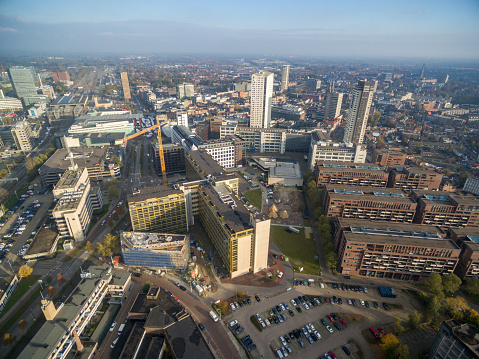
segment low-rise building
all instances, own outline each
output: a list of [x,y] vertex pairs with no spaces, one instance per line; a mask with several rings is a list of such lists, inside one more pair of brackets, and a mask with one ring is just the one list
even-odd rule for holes
[[316,181],[318,187],[322,187],[327,184],[341,184],[372,187],[386,187],[388,182],[389,174],[387,171],[376,165],[360,163],[349,163],[329,161],[320,161],[316,162],[314,174]]
[[35,236],[27,251],[23,257],[24,260],[36,260],[44,258],[51,257],[56,251],[58,243],[60,236],[58,232],[52,229],[42,227]]
[[447,321],[443,322],[431,346],[428,354],[428,358],[433,359],[475,359],[479,358],[479,330],[476,328],[468,324],[461,324],[452,319]]
[[461,249],[460,261],[456,269],[455,274],[463,280],[469,277],[475,277],[479,276],[479,230],[475,228],[463,228],[453,227],[449,229],[451,235],[451,239],[454,240]]
[[189,235],[151,233],[129,232],[122,232],[120,235],[122,253],[125,264],[131,266],[139,266],[150,267],[158,269],[185,269],[188,263],[190,250],[189,249],[190,244]]
[[464,192],[471,193],[475,195],[479,195],[479,178],[473,177],[469,177],[464,185],[463,190]]
[[303,186],[303,179],[299,165],[296,160],[256,156],[253,156],[252,159],[257,165],[259,169],[260,169],[268,174],[268,185],[279,184],[290,186]]
[[376,148],[372,151],[371,162],[376,163],[383,167],[393,167],[404,166],[407,158],[407,154],[397,150],[390,149]]
[[399,167],[391,170],[389,180],[388,187],[395,188],[401,188],[411,190],[419,189],[420,190],[439,190],[444,174],[418,167]]
[[299,121],[305,119],[305,111],[301,107],[287,104],[289,105],[271,105],[271,117],[277,119],[282,119],[294,121]]
[[[166,175],[169,175],[177,173],[185,173],[185,151],[184,147],[178,144],[162,144],[163,150],[165,167]],[[150,145],[152,146],[153,157],[155,168],[159,176],[163,175],[162,174],[161,167],[161,161],[159,147],[158,142],[154,142]]]
[[11,274],[7,273],[2,270],[1,272],[2,276],[0,276],[0,313],[2,312],[5,306],[13,293],[16,289],[20,279],[15,273]]
[[370,277],[410,280],[416,281],[433,273],[446,274],[453,273],[459,260],[460,248],[451,240],[443,239],[443,232],[433,226],[414,226],[403,224],[389,224],[386,228],[372,221],[362,221],[345,227],[343,222],[339,231],[338,248],[339,265],[341,273],[359,275]]
[[59,121],[66,118],[69,119],[75,118],[81,115],[85,110],[87,103],[89,99],[87,95],[81,95],[73,96],[65,95],[58,98],[50,104],[49,108],[46,113],[49,121],[54,122]]

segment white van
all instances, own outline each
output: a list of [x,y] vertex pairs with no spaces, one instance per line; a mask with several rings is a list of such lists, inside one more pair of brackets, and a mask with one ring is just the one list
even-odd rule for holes
[[212,318],[214,322],[217,322],[219,319],[217,315],[214,311],[210,311],[209,314],[211,318]]
[[121,335],[123,328],[124,330],[125,324],[121,324],[118,330],[118,335]]
[[117,343],[119,338],[117,338],[112,342],[111,346],[112,350],[116,344]]

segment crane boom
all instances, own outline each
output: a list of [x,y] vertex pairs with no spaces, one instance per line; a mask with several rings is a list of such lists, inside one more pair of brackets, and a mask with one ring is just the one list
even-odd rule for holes
[[[166,173],[166,169],[164,155],[162,143],[161,129],[159,121],[159,117],[157,114],[156,119],[157,123],[158,141],[159,148],[160,162],[162,175],[163,181],[163,185],[167,185]],[[164,121],[163,123],[164,123],[168,121]]]

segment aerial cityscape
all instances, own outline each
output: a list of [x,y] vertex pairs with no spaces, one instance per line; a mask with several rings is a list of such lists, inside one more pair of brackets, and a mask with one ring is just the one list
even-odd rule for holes
[[298,358],[331,359],[479,359],[479,20],[479,2],[466,0],[453,5],[444,1],[387,3],[378,1],[329,3],[303,0],[296,3],[250,2],[125,2],[40,2],[0,1],[0,358],[51,359],[234,359]]

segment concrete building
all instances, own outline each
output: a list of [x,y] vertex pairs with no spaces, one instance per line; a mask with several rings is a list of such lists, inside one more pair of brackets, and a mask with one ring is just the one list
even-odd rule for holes
[[402,190],[382,188],[378,189],[358,186],[336,185],[326,185],[325,188],[323,202],[324,211],[328,218],[344,217],[349,218],[368,219],[382,221],[412,223],[417,210],[417,203],[405,193]]
[[439,190],[444,174],[427,169],[425,169],[418,167],[401,167],[393,168],[390,172],[388,187],[395,188],[400,188],[412,190]]
[[198,145],[198,149],[206,150],[218,163],[218,164],[224,168],[240,167],[246,165],[246,142],[238,136],[229,136],[224,138],[215,140],[209,140]]
[[367,151],[365,146],[363,145],[347,143],[335,143],[328,139],[325,139],[323,133],[318,131],[313,131],[311,135],[311,141],[309,150],[308,163],[309,167],[314,171],[316,162],[321,161],[351,162],[356,163],[364,163],[366,160]]
[[104,298],[109,293],[121,301],[129,290],[131,281],[131,274],[126,272],[112,270],[111,267],[91,266],[81,273],[82,280],[58,308],[51,300],[42,300],[42,308],[46,321],[26,346],[17,358],[26,359],[49,359],[65,357],[75,345],[78,352],[84,348],[80,338],[84,330],[101,306]]
[[286,147],[287,134],[292,131],[288,130],[271,128],[256,128],[241,126],[235,124],[225,123],[225,125],[221,125],[220,131],[222,139],[228,136],[236,135],[235,134],[245,141],[246,149],[252,152],[258,152],[262,153],[267,152],[274,152],[285,153]]
[[479,330],[476,328],[468,324],[461,324],[453,320],[449,320],[443,322],[431,346],[428,354],[428,358],[433,359],[475,359],[479,358]]
[[77,119],[74,124],[72,124],[68,130],[69,135],[75,136],[79,136],[91,133],[122,133],[125,137],[135,133],[135,123],[140,122],[143,116],[142,114],[127,114],[122,113],[120,114],[99,115],[93,116],[82,116]]
[[455,274],[463,280],[469,277],[475,277],[479,276],[479,230],[475,228],[469,228],[451,227],[449,230],[451,237],[461,249],[460,260],[456,269]]
[[362,144],[366,127],[373,96],[375,89],[375,84],[365,81],[359,81],[353,90],[351,96],[352,96],[348,113],[343,141],[347,143]]
[[198,147],[202,142],[200,138],[191,131],[188,127],[184,126],[173,126],[171,133],[172,134],[171,139],[172,143],[179,143],[188,151],[194,151],[198,149]]
[[479,195],[479,178],[473,177],[469,177],[464,185],[463,190],[465,192],[471,193],[475,195]]
[[348,227],[344,227],[340,232],[338,250],[339,264],[341,273],[371,277],[410,280],[416,281],[428,276],[432,273],[449,274],[453,272],[459,260],[460,249],[453,241],[443,239],[441,231],[433,226],[422,227],[415,225],[390,223],[386,226],[381,226],[374,221],[362,221],[357,223],[353,223]]
[[[53,192],[54,198],[58,200],[52,212],[52,216],[57,226],[60,237],[65,238],[71,237],[76,241],[83,241],[88,230],[94,209],[100,208],[102,195],[99,187],[95,187],[95,192],[93,192],[88,175],[88,170],[84,168],[80,171],[68,170],[64,172],[58,183],[54,186]],[[92,197],[95,197],[95,208],[92,203]]]
[[178,112],[176,115],[177,125],[179,126],[183,126],[188,127],[188,117],[187,112]]
[[326,121],[327,120],[334,120],[334,119],[339,117],[340,115],[343,97],[343,93],[334,92],[328,91],[326,95],[324,115],[323,119]]
[[27,251],[23,257],[24,260],[36,260],[50,257],[56,252],[58,243],[60,236],[58,232],[49,228],[41,227],[35,235]]
[[371,162],[378,164],[383,167],[396,167],[400,166],[400,167],[404,166],[407,158],[407,154],[397,150],[390,149],[376,148],[372,151]]
[[188,235],[130,232],[121,232],[120,237],[122,253],[125,264],[129,266],[133,266],[150,267],[160,269],[186,269],[189,260],[190,248],[190,239]]
[[242,82],[233,84],[233,91],[238,92],[247,92],[251,91],[251,82],[244,81]]
[[48,119],[52,122],[60,121],[66,119],[70,119],[75,118],[79,116],[84,112],[89,99],[87,95],[81,95],[69,96],[65,95],[58,98],[50,104],[49,108],[46,112]]
[[0,277],[0,313],[2,312],[9,299],[16,289],[20,279],[15,273],[13,274],[8,273],[0,269],[1,276]]
[[125,101],[129,101],[131,98],[131,93],[129,83],[128,76],[127,72],[121,72],[121,79],[123,91],[124,99]]
[[283,65],[282,68],[281,88],[281,92],[287,91],[289,87],[289,77],[290,65]]
[[20,121],[13,126],[11,130],[18,150],[25,151],[32,151],[32,133],[30,124],[26,121]]
[[305,111],[301,107],[288,104],[284,105],[271,105],[271,118],[280,119],[284,119],[288,121],[299,121],[305,119]]
[[385,188],[388,182],[389,174],[387,171],[378,166],[369,164],[359,163],[350,163],[327,161],[323,161],[321,162],[316,162],[314,173],[315,179],[318,187],[322,187],[328,184],[342,184],[358,186],[377,187]]
[[413,197],[418,203],[418,207],[415,222],[423,224],[437,225],[444,228],[455,227],[479,227],[479,198],[475,196],[465,196],[455,193],[440,191],[428,191],[414,190]]
[[184,83],[177,86],[177,98],[180,99],[186,98],[190,98],[194,96],[194,85],[189,83]]
[[270,127],[271,117],[271,112],[273,89],[274,74],[263,70],[252,75],[252,82],[250,116],[250,128],[266,128]]
[[268,174],[268,185],[281,184],[287,186],[303,186],[303,179],[299,165],[296,160],[283,159],[277,158],[256,156],[252,156],[252,160],[256,163],[259,169]]
[[[94,147],[80,147],[71,149],[72,158],[79,169],[87,168],[89,177],[91,181],[100,181],[107,179],[119,178],[121,173],[120,168],[113,160],[113,155],[117,156],[121,161],[122,155],[121,149],[116,146],[102,148]],[[63,148],[57,150],[38,170],[44,186],[52,186],[56,184],[64,172],[71,167],[71,159],[67,149]]]
[[[163,144],[163,149],[165,165],[166,174],[169,175],[176,173],[185,173],[185,151],[184,147],[178,144]],[[161,167],[161,162],[158,142],[154,142],[150,145],[152,146],[153,157],[155,168],[159,176],[163,175],[162,174]]]
[[8,110],[12,111],[16,110],[23,109],[23,106],[21,100],[16,98],[9,97],[5,97],[3,92],[0,88],[0,110]]

